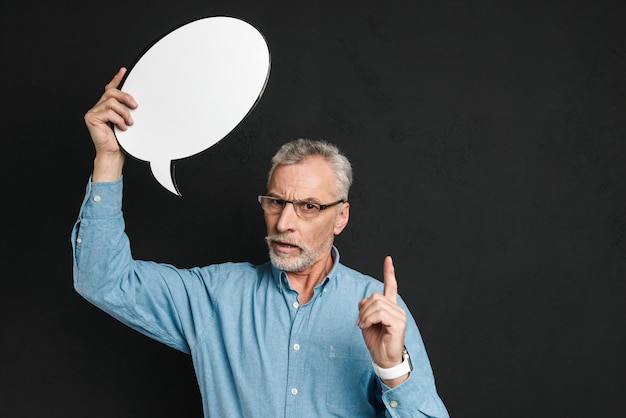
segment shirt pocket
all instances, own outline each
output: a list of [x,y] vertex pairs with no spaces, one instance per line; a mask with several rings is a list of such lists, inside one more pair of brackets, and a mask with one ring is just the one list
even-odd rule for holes
[[330,345],[328,353],[327,381],[326,392],[327,406],[330,412],[339,416],[356,417],[374,416],[376,412],[374,406],[371,402],[374,398],[376,382],[373,372],[370,354],[365,347]]

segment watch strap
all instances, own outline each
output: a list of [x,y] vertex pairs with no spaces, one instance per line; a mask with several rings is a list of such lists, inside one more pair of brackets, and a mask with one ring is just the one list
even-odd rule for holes
[[403,351],[403,362],[393,367],[389,368],[383,368],[379,366],[373,361],[372,362],[373,369],[376,375],[383,380],[392,380],[400,377],[412,371],[412,366],[408,352],[405,347]]

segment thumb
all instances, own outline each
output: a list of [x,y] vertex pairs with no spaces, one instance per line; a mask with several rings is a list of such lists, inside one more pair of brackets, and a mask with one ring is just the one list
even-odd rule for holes
[[397,281],[395,275],[395,270],[391,256],[386,256],[384,262],[384,266],[383,270],[384,278],[384,296],[389,299],[395,303],[397,303],[398,288]]

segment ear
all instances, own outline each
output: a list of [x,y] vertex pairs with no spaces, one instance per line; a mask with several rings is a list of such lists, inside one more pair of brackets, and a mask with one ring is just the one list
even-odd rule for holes
[[349,214],[350,204],[347,202],[341,204],[342,206],[340,210],[337,215],[335,222],[334,233],[335,235],[339,235],[344,229],[347,225],[349,218]]

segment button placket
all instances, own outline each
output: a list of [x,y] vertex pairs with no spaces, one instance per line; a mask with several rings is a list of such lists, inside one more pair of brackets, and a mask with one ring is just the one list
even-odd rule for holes
[[301,345],[300,334],[302,331],[302,325],[305,321],[309,312],[308,305],[300,305],[297,299],[292,301],[291,306],[292,321],[289,342],[288,373],[288,392],[289,394],[286,405],[286,410],[287,416],[295,416],[299,410],[302,400],[300,395],[303,389],[301,386],[305,367],[306,353],[303,352],[303,346]]

